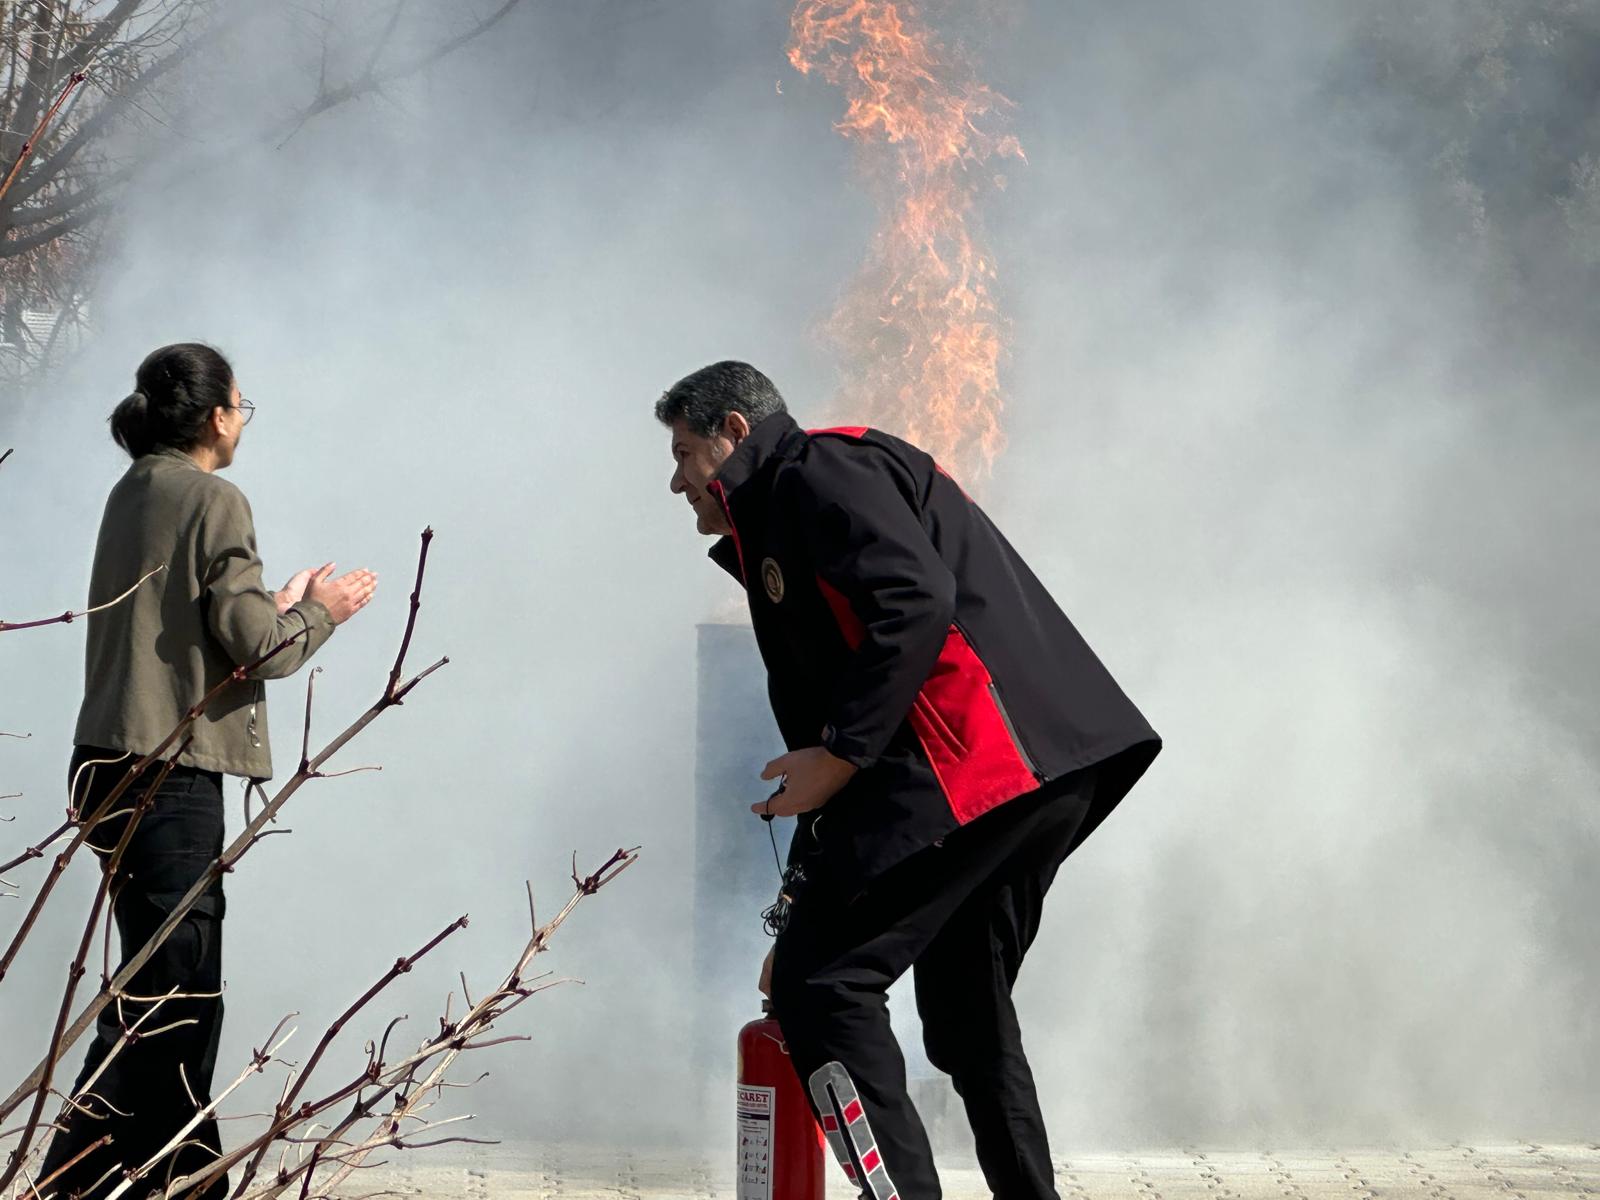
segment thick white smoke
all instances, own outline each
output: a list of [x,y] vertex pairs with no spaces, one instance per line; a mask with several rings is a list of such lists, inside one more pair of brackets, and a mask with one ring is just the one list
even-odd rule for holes
[[[1592,402],[1570,389],[1588,350],[1553,334],[1541,360],[1507,362],[1492,337],[1504,298],[1431,249],[1429,167],[1378,142],[1386,107],[1343,77],[1372,13],[1225,0],[1211,5],[1027,6],[980,48],[990,82],[1013,97],[1030,164],[986,215],[1014,328],[1009,439],[985,501],[1168,741],[1150,776],[1064,870],[1018,997],[1059,1143],[1579,1133],[1597,1098],[1593,852],[1600,834],[1586,609],[1597,510]],[[550,968],[588,980],[523,1009],[532,1045],[497,1050],[476,1109],[511,1138],[558,1133],[600,1142],[724,1135],[685,1124],[696,625],[728,594],[666,482],[670,464],[650,403],[687,369],[730,355],[760,364],[803,419],[823,413],[837,379],[814,329],[859,258],[873,217],[831,123],[838,96],[788,73],[783,9],[709,0],[673,5],[529,6],[495,37],[392,95],[327,114],[278,147],[242,132],[316,68],[302,29],[232,46],[192,84],[191,103],[224,114],[206,142],[247,148],[141,186],[125,208],[83,361],[0,420],[4,616],[53,612],[83,595],[100,504],[123,465],[103,423],[148,349],[200,337],[229,352],[257,412],[231,476],[251,498],[270,573],[331,559],[381,572],[380,598],[323,651],[317,729],[331,733],[376,693],[398,640],[421,526],[439,531],[414,655],[453,661],[348,754],[385,770],[309,788],[230,882],[223,1075],[285,1010],[315,1031],[389,964],[464,910],[474,923],[380,1007],[428,1027],[459,968],[481,980],[521,946],[524,877],[554,905],[570,865],[642,842],[642,862],[563,930]],[[79,628],[6,636],[0,729],[33,731],[32,742],[0,744],[0,791],[25,790],[9,840],[54,822],[80,685]],[[81,869],[2,994],[7,1076],[33,1059],[89,880]],[[278,775],[292,769],[300,680],[273,685]]]

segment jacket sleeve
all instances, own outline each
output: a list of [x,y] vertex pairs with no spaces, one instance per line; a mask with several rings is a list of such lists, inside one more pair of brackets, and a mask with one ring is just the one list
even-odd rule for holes
[[820,578],[845,598],[861,629],[846,632],[855,645],[849,668],[832,689],[822,743],[836,756],[864,768],[880,757],[907,716],[944,646],[955,611],[956,581],[922,525],[911,474],[888,450],[869,445],[822,439],[813,441],[797,474],[810,549]]
[[257,553],[253,519],[247,500],[236,487],[219,480],[207,499],[199,523],[200,597],[209,631],[236,666],[251,663],[298,633],[300,637],[253,673],[254,678],[281,678],[295,672],[330,638],[335,626],[325,607],[317,601],[301,600],[280,616],[275,599],[262,583],[262,565]]

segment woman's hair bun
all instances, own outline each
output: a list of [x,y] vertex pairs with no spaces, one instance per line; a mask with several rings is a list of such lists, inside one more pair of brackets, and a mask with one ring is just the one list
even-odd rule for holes
[[212,347],[197,342],[164,346],[147,356],[136,373],[136,389],[116,406],[109,420],[114,440],[135,459],[164,446],[187,450],[196,444],[214,408],[230,406],[234,375],[226,359]]
[[135,390],[118,404],[109,418],[113,438],[130,456],[137,458],[149,453],[154,447],[150,429],[149,398],[142,390]]

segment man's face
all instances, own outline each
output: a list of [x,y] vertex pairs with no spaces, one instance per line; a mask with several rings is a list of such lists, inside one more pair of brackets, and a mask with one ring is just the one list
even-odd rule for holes
[[672,455],[676,465],[670,481],[670,490],[685,497],[695,512],[698,532],[709,535],[729,535],[732,529],[721,500],[707,487],[736,444],[726,428],[709,437],[691,432],[681,419],[672,424]]

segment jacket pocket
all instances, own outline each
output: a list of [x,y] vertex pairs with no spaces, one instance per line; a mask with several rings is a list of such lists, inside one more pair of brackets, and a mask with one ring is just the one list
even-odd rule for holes
[[969,749],[934,705],[924,696],[919,694],[914,701],[914,710],[922,719],[922,724],[950,753],[952,757],[959,759],[967,756]]

